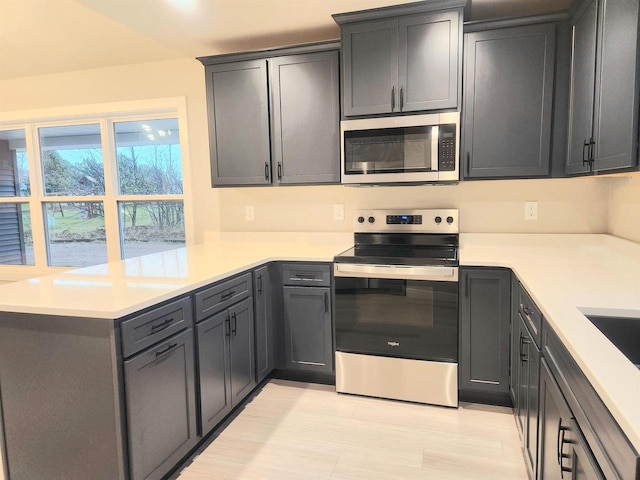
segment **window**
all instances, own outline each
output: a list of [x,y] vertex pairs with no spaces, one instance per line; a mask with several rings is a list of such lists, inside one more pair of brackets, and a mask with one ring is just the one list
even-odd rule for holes
[[101,114],[56,121],[46,118],[39,122],[3,127],[0,123],[0,265],[33,265],[43,267],[84,267],[122,258],[128,258],[180,247],[186,243],[183,177],[183,158],[180,140],[180,118],[184,112],[178,104],[175,108],[115,115]]

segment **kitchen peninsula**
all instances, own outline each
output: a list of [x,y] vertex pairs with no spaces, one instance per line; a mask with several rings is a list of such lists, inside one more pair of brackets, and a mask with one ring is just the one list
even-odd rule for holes
[[[113,474],[110,478],[127,478],[129,455],[127,451],[126,397],[119,387],[122,381],[121,320],[160,304],[169,306],[193,292],[271,262],[332,262],[333,256],[350,247],[350,236],[328,234],[297,240],[282,234],[281,238],[228,233],[209,243],[0,286],[0,372],[9,472],[15,465],[34,473],[56,471],[67,478],[78,478],[94,467]],[[544,316],[620,426],[637,453],[640,449],[640,412],[636,406],[640,393],[640,372],[583,314],[640,317],[640,245],[608,235],[524,234],[460,234],[460,266],[493,266],[510,268],[535,301]],[[76,405],[75,418],[60,418],[69,403]],[[21,400],[27,402],[24,414],[12,416]],[[68,372],[51,370],[50,366],[67,364]],[[45,370],[50,381],[42,382]],[[90,377],[94,382],[80,383]],[[189,450],[199,443],[197,437]]]

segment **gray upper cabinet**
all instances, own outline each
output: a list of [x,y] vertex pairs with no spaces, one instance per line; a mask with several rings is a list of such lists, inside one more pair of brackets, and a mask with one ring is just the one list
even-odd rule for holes
[[575,12],[572,22],[572,53],[568,151],[566,172],[571,174],[631,167],[637,164],[639,66],[638,53],[638,25],[639,3],[631,0],[621,1],[587,0]]
[[254,185],[269,184],[271,180],[267,74],[267,60],[255,60],[249,61],[206,66],[209,126],[212,178],[213,185]]
[[511,271],[502,269],[461,269],[460,324],[459,386],[461,398],[467,395],[470,399],[479,394],[498,403],[509,403],[509,366],[511,295]]
[[463,148],[461,152],[461,164],[465,178],[523,177],[548,176],[550,171],[552,110],[554,91],[555,24],[539,24],[465,33],[464,94],[463,121]]
[[460,14],[456,10],[408,17],[399,19],[398,24],[399,48],[398,74],[399,80],[399,105],[402,112],[455,108],[458,106],[459,62],[461,57],[460,44]]
[[[406,10],[395,10],[389,6],[386,16],[376,9],[370,16],[376,19],[361,21],[368,13],[343,14],[333,15],[336,22],[340,24],[342,33],[343,111],[344,116],[357,116],[458,108],[462,52],[462,9],[424,12],[425,7],[433,10],[433,6],[412,7],[414,15],[398,15]],[[422,7],[422,14],[414,14],[419,12]]]
[[337,51],[328,51],[309,54],[278,57],[269,60],[271,87],[274,165],[278,184],[329,183],[340,183],[339,144],[339,56]]
[[345,116],[366,115],[392,112],[397,111],[396,92],[398,81],[398,26],[396,20],[384,20],[344,26],[342,30],[343,74],[343,112]]
[[339,120],[339,56],[337,41],[320,44],[241,54],[199,58],[205,66],[207,92],[212,179],[212,186],[226,186],[340,183]]

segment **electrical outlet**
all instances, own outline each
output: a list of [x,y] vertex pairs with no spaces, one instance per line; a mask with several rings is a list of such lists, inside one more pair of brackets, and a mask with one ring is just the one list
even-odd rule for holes
[[525,220],[537,220],[538,216],[538,202],[525,202],[525,214],[524,216]]
[[334,204],[334,220],[344,220],[345,217],[344,206],[343,204]]
[[255,219],[255,213],[254,206],[245,206],[245,220],[248,221],[254,221]]

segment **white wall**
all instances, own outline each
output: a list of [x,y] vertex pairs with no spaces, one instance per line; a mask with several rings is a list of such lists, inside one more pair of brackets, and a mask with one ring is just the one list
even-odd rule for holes
[[15,112],[36,109],[174,97],[187,97],[188,129],[192,181],[191,191],[195,212],[195,242],[202,241],[202,231],[219,229],[217,191],[210,188],[210,175],[204,68],[196,59],[175,60],[79,71],[6,80],[0,82],[0,113]]
[[[454,186],[372,187],[356,187],[336,186],[223,189],[219,196],[224,208],[221,213],[221,226],[224,231],[352,231],[356,209],[395,208],[460,208],[460,226],[462,232],[599,233],[607,232],[607,182],[601,179],[546,179],[539,180],[466,181]],[[524,220],[524,205],[526,201],[539,201],[538,221]],[[345,204],[346,221],[335,221],[333,215],[333,204]],[[255,206],[255,221],[246,221],[244,211],[246,205]]]
[[611,179],[609,202],[608,229],[609,233],[640,243],[640,173],[630,178],[615,178]]
[[[195,241],[202,241],[204,231],[352,231],[351,219],[357,208],[408,207],[455,207],[461,209],[461,229],[466,232],[564,232],[601,233],[607,231],[608,180],[594,179],[575,179],[484,181],[464,182],[456,186],[368,187],[319,186],[315,187],[259,187],[214,189],[210,188],[210,177],[204,70],[201,64],[193,58],[14,79],[0,82],[0,112],[178,96],[185,96],[187,101],[192,183],[191,190],[195,212]],[[524,221],[524,201],[539,201],[539,221]],[[347,221],[333,221],[333,206],[337,203],[346,205]],[[256,216],[254,223],[244,221],[244,205],[254,205]]]

